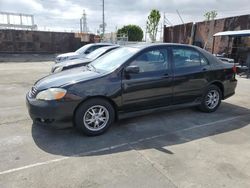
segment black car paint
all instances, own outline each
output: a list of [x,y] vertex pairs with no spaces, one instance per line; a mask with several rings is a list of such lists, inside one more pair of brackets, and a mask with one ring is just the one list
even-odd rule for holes
[[[67,90],[67,96],[61,100],[55,101],[42,101],[31,98],[27,95],[27,104],[30,115],[33,120],[38,119],[44,119],[63,120],[72,118],[75,110],[79,104],[90,98],[97,97],[101,97],[107,99],[114,107],[117,113],[118,117],[131,113],[137,113],[136,111],[155,109],[167,106],[180,105],[184,103],[188,106],[191,105],[198,105],[203,94],[208,85],[215,84],[222,89],[223,99],[234,94],[234,91],[237,83],[232,70],[232,66],[224,63],[218,62],[217,58],[205,51],[196,47],[184,45],[164,44],[143,47],[140,51],[128,60],[121,66],[113,72],[102,73],[89,70],[85,68],[77,68],[73,70],[64,71],[54,75],[50,75],[38,81],[35,85],[38,92],[53,87],[60,87]],[[142,78],[138,75],[127,74],[124,69],[128,64],[145,51],[151,49],[156,49],[158,48],[168,48],[170,66],[168,71],[162,71],[156,74],[149,73],[146,78]],[[178,46],[194,49],[203,55],[211,63],[207,66],[196,70],[184,71],[175,71],[171,54],[171,48]]]

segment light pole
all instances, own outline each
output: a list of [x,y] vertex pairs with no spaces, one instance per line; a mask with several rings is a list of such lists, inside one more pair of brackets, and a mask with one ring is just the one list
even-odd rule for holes
[[105,9],[104,4],[104,0],[103,1],[102,7],[103,11],[102,9],[103,13],[102,18],[102,25],[103,29],[102,27],[103,31],[103,36],[104,38],[105,30],[105,20],[104,7]]

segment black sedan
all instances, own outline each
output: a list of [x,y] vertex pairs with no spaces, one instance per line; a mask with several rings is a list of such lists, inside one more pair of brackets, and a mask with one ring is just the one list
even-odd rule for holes
[[73,68],[84,66],[88,64],[96,59],[109,52],[113,50],[118,48],[120,46],[116,45],[112,45],[114,46],[102,47],[97,49],[86,56],[82,58],[75,59],[66,61],[59,63],[54,64],[51,70],[51,73],[55,73],[59,72]]
[[221,100],[225,99],[234,94],[237,83],[235,76],[235,69],[231,64],[223,63],[211,54],[200,48],[188,45],[170,44],[153,44],[140,46],[122,47],[111,52],[94,61],[85,67],[78,68],[50,75],[37,81],[27,95],[27,105],[30,116],[35,121],[46,123],[50,123],[54,121],[60,121],[73,120],[75,127],[88,135],[98,135],[107,130],[114,121],[118,119],[165,109],[170,109],[178,107],[183,107],[198,106],[201,111],[208,112],[214,112],[219,107]]

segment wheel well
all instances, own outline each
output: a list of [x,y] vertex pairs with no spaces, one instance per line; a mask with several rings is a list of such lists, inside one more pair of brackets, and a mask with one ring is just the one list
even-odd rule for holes
[[115,113],[115,120],[119,119],[118,118],[118,115],[117,106],[114,101],[113,101],[107,97],[103,96],[92,96],[94,97],[89,97],[81,101],[77,106],[74,111],[73,115],[74,117],[77,110],[82,104],[88,100],[96,98],[102,99],[107,101],[113,106]]
[[224,98],[224,87],[222,83],[218,82],[214,82],[210,84],[213,85],[217,85],[215,86],[219,87],[219,90],[220,88],[222,95],[223,100]]

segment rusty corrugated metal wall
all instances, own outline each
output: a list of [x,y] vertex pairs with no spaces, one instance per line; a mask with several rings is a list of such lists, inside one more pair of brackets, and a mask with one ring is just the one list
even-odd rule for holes
[[[199,22],[194,25],[194,35],[192,44],[193,43],[197,43],[201,44],[201,47],[205,47],[208,51],[212,51],[212,39],[214,34],[218,32],[230,30],[241,30],[250,29],[250,15],[242,15],[244,16],[231,17],[222,19],[218,19],[213,21],[209,21]],[[182,43],[189,44],[191,40],[191,32],[193,24],[194,23],[189,23],[187,24],[179,25],[171,27],[164,27],[164,42],[177,43]],[[219,53],[224,52],[231,49],[227,49],[228,47],[228,37],[218,37],[215,41],[215,53]],[[231,46],[230,44],[229,47]]]
[[178,25],[177,25],[173,27],[164,27],[164,42],[175,43],[181,43],[185,44],[189,43],[190,38],[191,34],[192,28],[193,23],[186,23],[188,24]]

